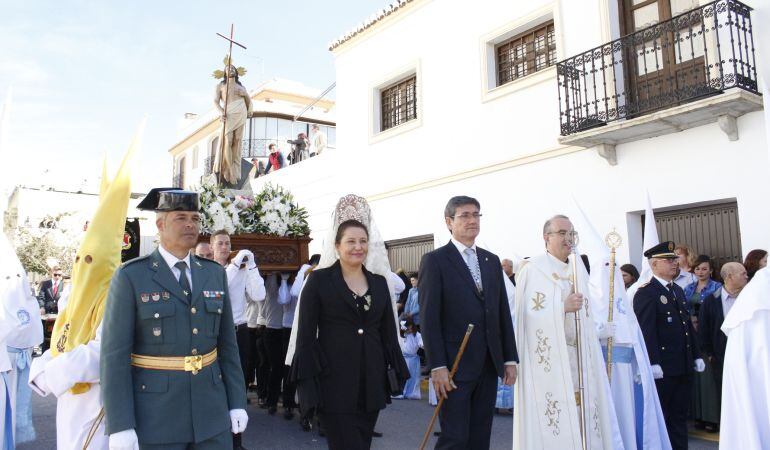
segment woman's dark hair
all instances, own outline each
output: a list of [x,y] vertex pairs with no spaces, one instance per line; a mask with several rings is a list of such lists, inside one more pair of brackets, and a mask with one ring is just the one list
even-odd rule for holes
[[621,271],[626,273],[630,275],[634,278],[634,283],[638,280],[640,275],[636,267],[632,264],[625,264],[620,267]]
[[365,231],[368,238],[368,230],[365,225],[360,222],[356,220],[348,220],[341,223],[338,228],[335,238],[335,244],[339,244],[345,231],[350,228],[359,228]]
[[708,263],[709,267],[712,271],[714,269],[714,265],[711,259],[708,255],[699,255],[695,258],[693,266],[692,265],[693,270],[699,265],[704,263]]
[[418,272],[416,271],[414,272],[412,272],[409,276],[409,278],[412,278],[419,279],[418,274]]
[[760,249],[755,249],[750,251],[747,255],[743,264],[747,272],[748,278],[751,279],[754,275],[760,268],[759,263],[768,253],[767,251]]

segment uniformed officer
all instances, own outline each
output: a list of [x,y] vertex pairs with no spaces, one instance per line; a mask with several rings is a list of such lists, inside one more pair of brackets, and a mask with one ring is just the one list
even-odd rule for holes
[[646,345],[669,437],[674,450],[687,449],[688,445],[686,420],[690,399],[691,384],[694,370],[700,372],[704,371],[705,365],[700,355],[693,327],[685,308],[685,299],[683,289],[672,281],[677,273],[678,265],[674,242],[666,241],[649,249],[643,253],[649,260],[653,275],[652,279],[638,289],[633,300],[634,308]]
[[233,444],[231,433],[243,433],[247,423],[245,386],[236,342],[226,275],[224,269],[213,261],[197,257],[191,253],[199,234],[198,193],[168,188],[159,188],[150,191],[137,208],[157,211],[156,223],[161,243],[152,254],[126,262],[114,274],[106,303],[101,346],[101,385],[110,449],[231,449]]

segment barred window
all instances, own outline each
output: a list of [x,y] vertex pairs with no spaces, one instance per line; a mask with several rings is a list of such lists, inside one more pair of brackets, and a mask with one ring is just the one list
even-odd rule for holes
[[529,30],[497,45],[496,49],[497,65],[497,87],[556,64],[557,60],[554,24],[552,20]]
[[416,84],[416,74],[409,78],[400,81],[396,84],[382,90],[381,93],[381,131],[397,126],[411,120],[416,119],[417,115]]

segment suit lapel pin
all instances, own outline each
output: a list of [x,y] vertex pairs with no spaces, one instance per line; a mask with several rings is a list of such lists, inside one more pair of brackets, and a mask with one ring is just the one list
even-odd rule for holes
[[158,263],[157,261],[153,261],[152,263],[152,267],[154,268],[158,268],[159,266],[158,267]]
[[668,303],[668,300],[666,296],[662,295],[661,294],[660,299],[661,303],[665,305]]
[[201,263],[199,261],[195,261],[196,266],[201,267],[202,267]]

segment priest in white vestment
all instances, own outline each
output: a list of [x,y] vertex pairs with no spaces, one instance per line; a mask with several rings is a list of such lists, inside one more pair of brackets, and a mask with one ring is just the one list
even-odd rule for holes
[[749,283],[742,291],[727,315],[721,329],[728,337],[724,363],[721,410],[720,433],[720,449],[733,450],[770,449],[770,366],[770,267],[765,267],[757,272]]
[[[567,216],[556,216],[546,222],[543,232],[547,252],[527,260],[516,274],[516,306],[514,330],[521,360],[514,402],[513,448],[517,450],[539,450],[543,449],[578,450],[582,448],[581,421],[581,409],[578,403],[577,337],[574,311],[580,315],[582,359],[587,449],[617,450],[624,448],[618,429],[603,358],[589,304],[584,302],[583,295],[572,293],[572,269],[570,252],[576,234]],[[577,263],[578,292],[588,294],[588,275],[582,262]]]

